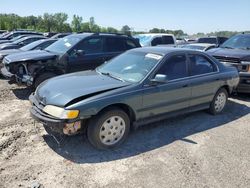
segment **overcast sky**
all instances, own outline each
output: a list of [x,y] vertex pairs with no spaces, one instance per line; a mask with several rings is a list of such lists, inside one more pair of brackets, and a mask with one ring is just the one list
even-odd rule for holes
[[84,21],[88,21],[89,17],[94,16],[96,23],[102,26],[111,26],[120,29],[125,23],[136,30],[146,31],[154,27],[168,29],[181,29],[190,34],[201,32],[206,32],[226,30],[237,31],[250,30],[250,0],[239,0],[235,1],[229,0],[176,0],[172,1],[168,0],[147,0],[143,1],[139,0],[136,1],[132,0],[93,0],[89,1],[83,0],[22,0],[0,0],[0,13],[14,13],[22,16],[33,15],[41,15],[45,12],[51,13],[64,12],[69,15],[69,23],[73,15],[76,14],[83,17]]

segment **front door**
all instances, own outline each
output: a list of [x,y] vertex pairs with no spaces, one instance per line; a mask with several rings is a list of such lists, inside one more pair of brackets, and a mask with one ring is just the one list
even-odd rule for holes
[[162,74],[167,76],[168,80],[166,83],[155,85],[145,85],[143,97],[143,109],[142,107],[143,114],[143,118],[159,115],[169,112],[172,112],[184,109],[188,109],[189,105],[189,100],[191,96],[191,92],[190,83],[188,75],[188,66],[187,59],[185,54],[180,53],[173,55],[166,60],[162,65],[155,75],[158,74]]
[[[103,50],[103,38],[101,37],[93,37],[84,40],[81,42],[73,49],[71,51],[69,54],[68,68],[69,72],[73,72],[85,70],[90,70],[94,69],[98,66],[105,62],[105,54]],[[82,53],[78,52],[82,51]]]

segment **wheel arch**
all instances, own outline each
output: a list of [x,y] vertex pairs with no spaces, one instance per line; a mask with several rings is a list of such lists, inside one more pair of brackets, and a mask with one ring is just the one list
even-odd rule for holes
[[232,92],[232,90],[228,85],[224,85],[222,86],[218,89],[224,88],[228,93],[229,96]]
[[110,105],[109,105],[102,108],[97,114],[102,113],[102,112],[112,108],[120,108],[122,110],[129,116],[131,123],[135,121],[136,119],[136,114],[134,110],[128,105],[124,103],[115,103]]

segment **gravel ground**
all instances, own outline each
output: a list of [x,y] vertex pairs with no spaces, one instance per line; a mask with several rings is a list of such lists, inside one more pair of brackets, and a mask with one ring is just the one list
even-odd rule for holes
[[142,127],[131,133],[126,143],[112,151],[96,151],[89,143],[84,135],[61,138],[56,142],[54,138],[46,133],[41,124],[33,122],[29,115],[29,104],[28,100],[29,90],[13,85],[9,85],[6,80],[0,79],[0,187],[99,187],[188,187],[192,188],[197,187],[250,187],[250,96],[237,96],[230,100],[226,110],[223,114],[216,116],[210,115],[203,111],[171,119]]

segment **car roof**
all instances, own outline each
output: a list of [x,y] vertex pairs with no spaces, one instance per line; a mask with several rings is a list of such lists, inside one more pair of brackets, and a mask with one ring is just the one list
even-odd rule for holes
[[36,37],[34,38],[48,39],[46,37],[38,35],[30,35],[23,37],[24,41],[26,39],[32,38]]
[[144,35],[145,36],[175,36],[173,34],[161,33],[147,33],[143,34],[137,34],[140,36]]
[[143,47],[141,48],[136,48],[129,51],[133,51],[138,52],[151,53],[160,54],[164,56],[170,53],[175,52],[192,52],[197,53],[197,51],[196,50],[188,49],[179,48],[169,47]]
[[118,34],[114,33],[75,33],[67,36],[70,36],[77,37],[82,39],[87,37],[89,36],[93,36],[91,35],[96,36],[107,36],[122,37],[127,37],[131,38],[131,36],[125,34],[121,34],[117,33]]

